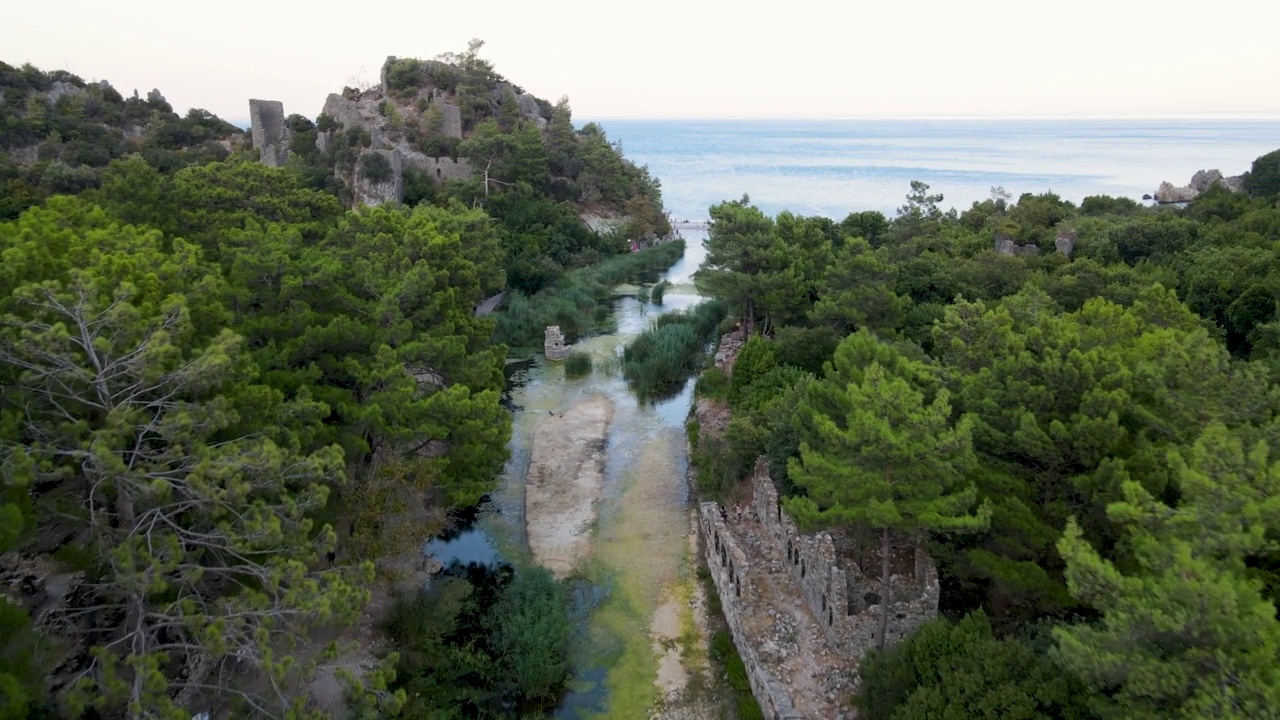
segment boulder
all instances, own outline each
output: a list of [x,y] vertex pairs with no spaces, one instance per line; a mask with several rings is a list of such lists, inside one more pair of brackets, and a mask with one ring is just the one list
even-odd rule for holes
[[1191,202],[1200,194],[1189,186],[1177,187],[1166,181],[1161,183],[1154,196],[1155,201],[1162,204],[1181,203]]
[[289,131],[285,123],[283,104],[279,101],[251,99],[249,103],[250,107],[251,134],[253,145],[260,153],[260,162],[270,167],[279,167],[288,159]]
[[1239,175],[1235,176],[1224,177],[1220,182],[1221,185],[1234,192],[1245,192],[1245,175]]

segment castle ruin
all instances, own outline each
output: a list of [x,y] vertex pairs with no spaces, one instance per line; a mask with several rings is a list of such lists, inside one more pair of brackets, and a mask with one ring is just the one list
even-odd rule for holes
[[[890,598],[884,599],[879,573],[870,576],[862,571],[847,540],[826,532],[802,534],[781,505],[765,459],[758,459],[752,478],[752,500],[727,509],[711,501],[699,506],[699,528],[707,564],[722,602],[725,617],[744,662],[752,689],[767,717],[777,720],[806,717],[840,717],[853,711],[839,703],[855,688],[857,663],[868,650],[875,647],[883,612],[889,612],[885,643],[899,642],[938,613],[939,577],[930,556],[911,541],[891,551]],[[879,569],[879,550],[860,558],[864,567]],[[814,667],[823,668],[826,674],[813,679]]]

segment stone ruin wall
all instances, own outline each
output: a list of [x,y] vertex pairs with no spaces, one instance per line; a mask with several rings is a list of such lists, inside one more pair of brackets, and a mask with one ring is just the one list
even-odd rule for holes
[[[757,461],[752,478],[755,514],[781,550],[788,572],[798,585],[813,616],[817,619],[831,647],[843,656],[856,660],[874,645],[881,621],[878,602],[883,589],[879,579],[865,576],[853,562],[846,568],[839,565],[833,537],[828,533],[803,534],[781,507],[766,461],[762,458]],[[937,615],[940,587],[936,568],[926,552],[916,549],[911,577],[890,575],[890,615],[886,636],[886,643],[896,642],[912,634],[920,625]]]
[[[829,533],[802,534],[781,507],[765,459],[758,459],[752,478],[754,494],[752,510],[784,559],[788,572],[796,582],[813,617],[818,619],[823,635],[834,652],[855,661],[874,646],[881,619],[878,604],[868,604],[866,594],[881,594],[880,580],[866,577],[855,564],[840,567],[833,538]],[[752,570],[748,557],[729,525],[723,509],[715,502],[701,502],[699,509],[699,525],[707,566],[721,600],[723,614],[745,665],[752,692],[770,720],[796,720],[802,717],[796,710],[788,686],[766,668],[757,651],[757,642],[744,623],[743,587]],[[892,602],[886,638],[887,643],[900,642],[937,614],[940,587],[936,568],[927,553],[915,550],[913,577],[890,576]]]
[[705,550],[707,565],[721,602],[722,611],[745,667],[750,687],[766,718],[770,720],[803,720],[803,716],[795,710],[790,692],[784,683],[766,669],[757,652],[755,644],[746,641],[749,637],[741,611],[742,584],[745,575],[751,571],[747,557],[725,522],[722,509],[715,502],[702,502],[699,508],[699,523],[702,546]]

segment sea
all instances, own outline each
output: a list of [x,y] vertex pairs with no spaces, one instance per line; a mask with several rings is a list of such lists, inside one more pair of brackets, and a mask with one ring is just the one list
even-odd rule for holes
[[1144,194],[1153,194],[1163,180],[1184,186],[1198,169],[1217,169],[1229,177],[1247,171],[1255,157],[1280,148],[1280,120],[599,120],[611,142],[620,143],[627,158],[646,167],[661,181],[664,203],[675,220],[706,220],[710,205],[744,196],[771,216],[785,209],[800,215],[824,215],[838,220],[855,211],[878,210],[891,216],[904,202],[912,180],[923,181],[944,198],[939,207],[961,210],[992,196],[992,188],[1001,188],[1015,200],[1023,193],[1053,193],[1076,204],[1089,195],[1112,195],[1140,200]]

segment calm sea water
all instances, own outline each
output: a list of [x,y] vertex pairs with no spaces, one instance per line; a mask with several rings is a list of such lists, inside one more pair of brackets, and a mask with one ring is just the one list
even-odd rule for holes
[[1165,180],[1185,185],[1196,170],[1215,168],[1230,176],[1245,172],[1255,157],[1280,147],[1280,121],[1160,120],[1026,120],[656,121],[611,120],[601,122],[611,140],[620,141],[627,157],[648,167],[662,182],[664,202],[676,219],[704,219],[711,204],[749,194],[753,202],[771,215],[785,208],[799,214],[843,218],[849,211],[879,210],[891,215],[903,202],[911,180],[922,180],[944,195],[943,207],[968,208],[973,201],[987,199],[993,186],[1000,186],[1012,194],[1052,192],[1077,203],[1086,196],[1104,194],[1140,199]]

